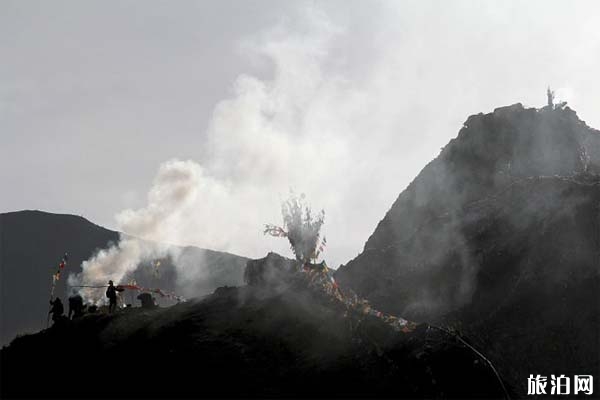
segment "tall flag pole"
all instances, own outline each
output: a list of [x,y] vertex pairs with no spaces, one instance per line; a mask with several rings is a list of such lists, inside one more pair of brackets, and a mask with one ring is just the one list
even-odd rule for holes
[[67,264],[68,260],[68,253],[65,252],[58,266],[58,269],[55,274],[53,274],[52,286],[51,291],[50,300],[52,300],[53,299],[54,291],[56,284],[56,282],[60,280],[60,277],[61,273],[65,268]]
[[[52,275],[52,283],[50,293],[50,302],[52,302],[54,295],[56,284],[56,282],[60,280],[60,277],[61,273],[65,268],[67,264],[68,260],[68,254],[69,253],[65,252],[59,263],[57,271]],[[47,328],[49,325],[49,323],[50,309],[47,318]]]

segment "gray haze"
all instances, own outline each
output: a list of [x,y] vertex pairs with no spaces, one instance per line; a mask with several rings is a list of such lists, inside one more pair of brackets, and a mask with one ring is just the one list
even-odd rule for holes
[[[76,1],[5,1],[0,2],[0,212],[29,209],[79,214],[99,224],[139,236],[183,245],[190,244],[261,258],[270,248],[290,256],[286,241],[262,236],[263,223],[281,224],[280,203],[291,189],[306,193],[314,208],[327,210],[324,229],[329,247],[324,256],[333,267],[355,256],[398,194],[459,130],[468,115],[520,101],[527,106],[543,106],[548,84],[592,127],[600,128],[600,3],[552,1],[386,2],[177,1]],[[167,172],[175,165],[194,185],[177,209],[164,210],[159,201]]]

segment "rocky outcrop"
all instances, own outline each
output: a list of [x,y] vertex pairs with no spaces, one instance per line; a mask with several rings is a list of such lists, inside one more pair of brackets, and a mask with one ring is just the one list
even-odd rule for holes
[[249,285],[262,287],[267,286],[271,287],[284,286],[290,283],[292,276],[302,267],[300,262],[283,257],[277,253],[269,252],[265,258],[254,260],[249,260],[244,271],[244,282]]
[[498,361],[504,376],[508,376],[512,384],[522,389],[529,373],[582,373],[600,370],[599,344],[595,338],[600,336],[600,307],[596,294],[600,288],[600,132],[590,128],[568,108],[527,109],[517,104],[468,118],[460,132],[400,195],[369,239],[360,255],[337,271],[336,278],[340,284],[351,288],[382,310],[419,321],[442,322],[460,327]]

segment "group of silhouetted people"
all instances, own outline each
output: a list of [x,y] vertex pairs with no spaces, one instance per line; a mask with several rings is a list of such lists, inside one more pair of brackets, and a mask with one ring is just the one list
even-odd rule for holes
[[73,289],[73,295],[69,297],[68,301],[69,303],[69,309],[67,318],[64,315],[64,307],[62,302],[60,298],[56,297],[54,300],[50,300],[51,310],[50,308],[49,314],[52,314],[52,320],[55,324],[60,321],[66,319],[73,319],[81,317],[84,313],[86,307],[83,303],[83,298]]
[[[50,301],[51,308],[48,314],[52,314],[52,320],[54,324],[60,323],[62,321],[80,318],[87,309],[87,312],[92,313],[96,311],[97,307],[93,305],[88,306],[84,305],[82,295],[81,297],[74,288],[73,295],[68,298],[69,308],[68,316],[64,316],[64,307],[60,298],[58,297]],[[106,296],[109,300],[108,312],[112,314],[116,310],[117,302],[117,292],[124,290],[121,288],[115,287],[112,280],[109,280],[106,292]],[[142,308],[153,308],[157,307],[155,300],[149,293],[142,293],[136,297],[141,303]]]

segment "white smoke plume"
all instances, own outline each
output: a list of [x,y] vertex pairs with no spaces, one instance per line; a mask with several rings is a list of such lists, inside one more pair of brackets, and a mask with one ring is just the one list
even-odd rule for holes
[[[396,88],[390,87],[382,77],[390,78],[389,71],[383,69],[389,59],[381,54],[373,59],[373,68],[367,72],[350,68],[342,54],[351,50],[352,44],[344,40],[347,31],[343,24],[333,22],[321,9],[309,8],[301,11],[298,19],[281,21],[277,25],[240,42],[240,51],[273,73],[267,79],[243,73],[234,81],[232,97],[217,104],[206,133],[206,147],[198,150],[198,161],[168,161],[161,166],[148,196],[147,205],[141,209],[123,211],[117,215],[118,229],[131,236],[164,244],[191,245],[257,258],[272,250],[292,257],[286,242],[263,236],[263,224],[281,222],[280,206],[290,189],[305,194],[315,209],[324,209],[329,217],[322,231],[328,237],[328,247],[323,255],[334,268],[359,253],[366,238],[364,232],[353,227],[375,226],[397,195],[399,188],[379,179],[384,175],[393,182],[405,181],[417,171],[405,167],[394,157],[390,157],[390,143],[402,145],[403,137],[394,134],[411,110],[399,111],[389,99],[397,97]],[[202,279],[202,267],[190,271],[190,264],[201,264],[201,260],[181,259],[166,246],[143,244],[125,235],[118,244],[83,263],[83,273],[70,279],[71,284],[106,284],[107,276],[117,282],[142,262],[170,254],[181,276],[187,280]],[[357,188],[361,188],[364,196],[356,196]]]
[[[281,222],[280,205],[290,188],[305,194],[312,205],[327,212],[323,233],[328,238],[328,247],[324,255],[330,265],[336,267],[357,255],[371,232],[401,191],[418,172],[459,129],[467,115],[522,99],[522,94],[500,87],[490,80],[485,63],[504,49],[507,40],[474,37],[471,33],[488,27],[488,19],[465,19],[463,13],[471,4],[449,6],[442,31],[423,31],[411,8],[393,5],[387,6],[368,6],[378,24],[368,24],[362,16],[334,12],[335,21],[322,10],[310,6],[264,31],[240,41],[240,53],[254,62],[256,70],[239,75],[233,84],[231,97],[217,104],[205,134],[205,146],[198,149],[193,161],[168,161],[161,166],[148,196],[148,203],[141,209],[124,211],[117,216],[118,228],[129,235],[166,244],[191,245],[257,258],[272,250],[287,256],[292,256],[286,242],[263,236],[263,224]],[[124,235],[120,243],[84,263],[82,275],[71,278],[71,282],[105,283],[107,276],[117,281],[143,261],[167,254],[170,250],[163,246],[146,246]],[[178,260],[178,254],[171,255],[185,280],[202,279],[203,269],[190,270],[196,260]],[[489,15],[494,29],[500,29],[513,15]],[[538,83],[539,67],[524,71],[518,72]],[[433,57],[425,48],[449,37]],[[544,103],[545,77],[540,84],[540,103]],[[469,71],[468,78],[457,79],[455,71]],[[469,27],[463,31],[449,30],[454,23]],[[521,36],[510,36],[509,43],[521,43]],[[506,59],[517,59],[520,55],[504,52]],[[420,33],[418,40],[407,34],[415,29]],[[545,59],[544,46],[539,46],[540,59]],[[546,32],[541,24],[532,24],[541,32]],[[353,29],[365,34],[349,35]]]
[[[128,234],[122,234],[118,243],[98,252],[89,260],[83,262],[81,273],[69,276],[69,284],[73,286],[84,285],[94,286],[105,285],[110,279],[119,284],[130,273],[136,270],[140,263],[169,255],[176,260],[179,255],[177,248],[169,245],[169,240],[178,240],[178,226],[186,223],[186,216],[196,203],[198,194],[202,187],[202,170],[200,166],[190,161],[181,161],[173,160],[161,165],[148,196],[148,203],[146,207],[138,210],[126,210],[117,215],[119,229]],[[95,289],[85,288],[80,291],[88,301],[95,301],[99,296]]]

